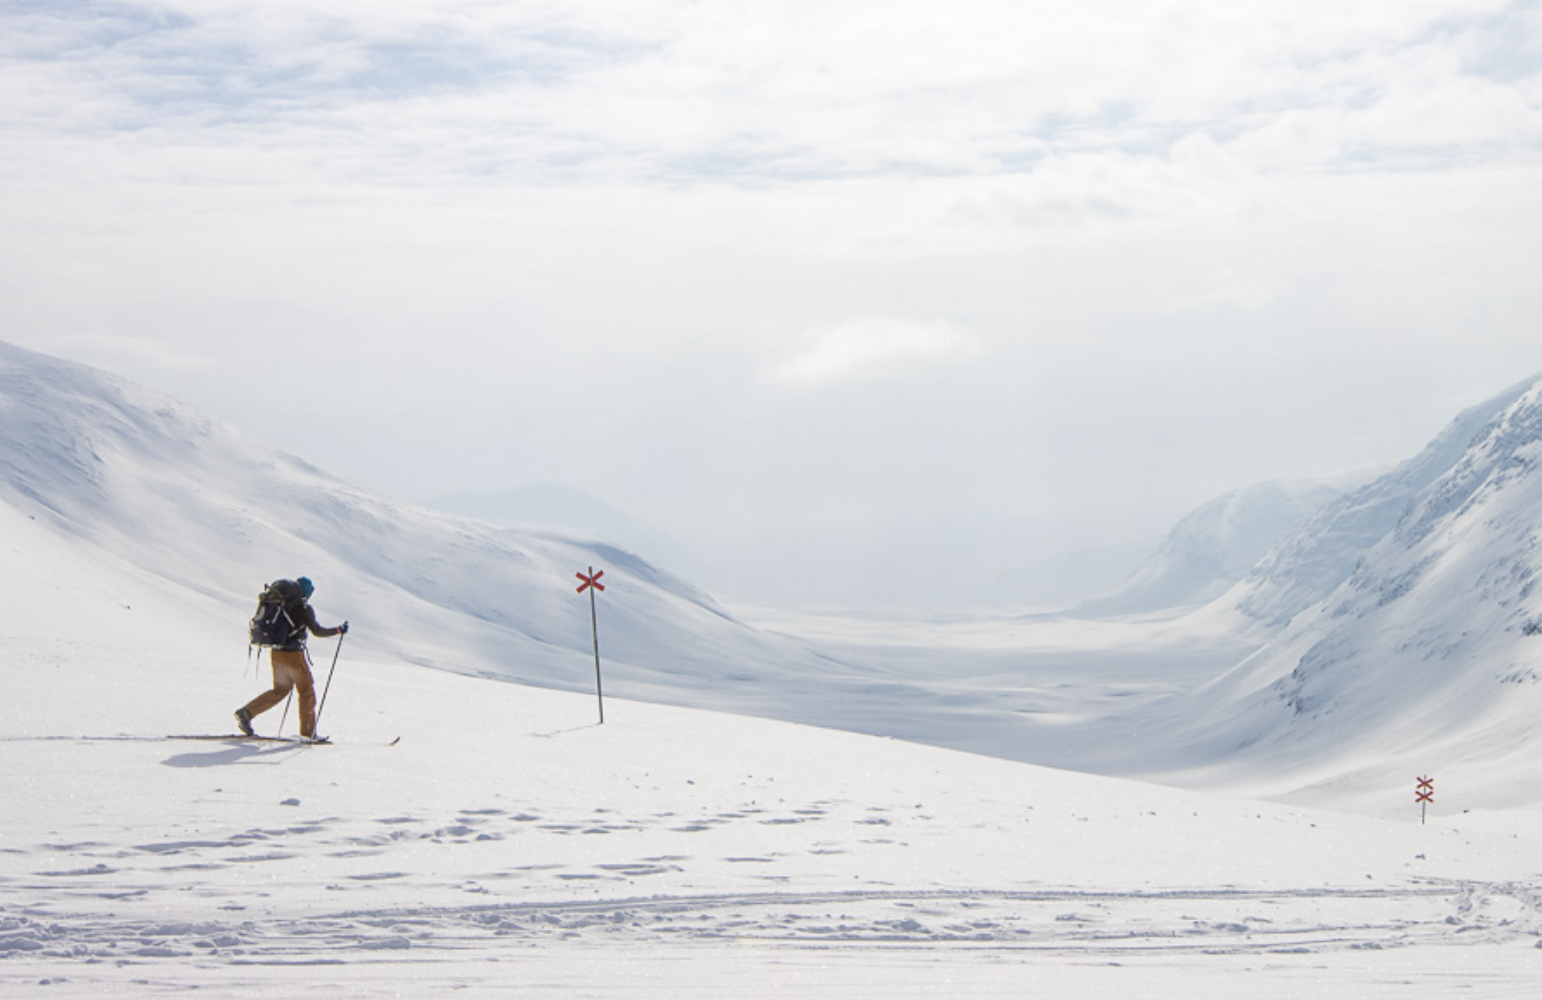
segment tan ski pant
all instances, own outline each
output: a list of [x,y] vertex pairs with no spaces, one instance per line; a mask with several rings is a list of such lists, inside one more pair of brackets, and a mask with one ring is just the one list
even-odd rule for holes
[[297,694],[299,723],[301,736],[314,737],[315,715],[315,697],[314,684],[307,655],[304,650],[287,651],[272,649],[270,653],[273,675],[273,688],[256,697],[245,708],[254,718],[283,701],[293,689]]

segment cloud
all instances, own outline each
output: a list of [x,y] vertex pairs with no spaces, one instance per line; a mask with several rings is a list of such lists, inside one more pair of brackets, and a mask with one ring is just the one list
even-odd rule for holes
[[[163,1],[84,9],[84,4],[24,5],[21,13],[1,16],[0,115],[86,131],[152,129],[155,147],[198,147],[211,139],[244,153],[273,139],[326,152],[345,142],[366,162],[395,164],[388,176],[490,181],[756,182],[871,177],[997,176],[1031,171],[1048,156],[1161,156],[1186,136],[1209,135],[1225,145],[1259,131],[1266,153],[1295,148],[1305,129],[1321,144],[1318,161],[1363,168],[1366,151],[1386,145],[1515,147],[1534,145],[1542,113],[1520,93],[1536,86],[1529,49],[1512,39],[1535,31],[1520,8],[1494,0],[1440,0],[1351,6],[1316,0],[1249,4],[1247,11],[1194,3],[978,4],[908,8],[902,17],[878,4],[767,3],[747,12],[673,0],[542,0],[507,6],[460,0],[390,5]],[[353,160],[325,159],[344,182],[358,180]],[[271,163],[257,163],[250,179],[272,178]]]
[[205,371],[217,364],[210,357],[188,352],[177,344],[154,338],[122,335],[67,334],[51,338],[42,348],[67,356],[89,357],[94,364],[116,372],[139,371]]
[[813,334],[805,348],[770,370],[773,381],[807,387],[903,375],[932,362],[966,360],[983,355],[987,344],[980,334],[953,322],[876,316],[851,321]]
[[[722,539],[763,537],[792,563],[850,528],[816,523],[825,511],[894,511],[897,494],[976,525],[987,499],[1025,521],[1019,541],[987,538],[1000,559],[1069,533],[1025,522],[1128,506],[1128,521],[1160,533],[1185,505],[1257,478],[1405,456],[1446,419],[1423,388],[1511,382],[1542,365],[1535,266],[1542,244],[1542,10],[1534,0],[1257,0],[1239,5],[1187,0],[973,0],[963,6],[774,0],[736,5],[683,0],[36,0],[0,9],[0,336],[146,380],[314,460],[411,496],[545,479],[583,485],[686,538],[716,518]],[[249,353],[275,341],[295,359],[279,417]],[[814,512],[790,528],[788,508]]]

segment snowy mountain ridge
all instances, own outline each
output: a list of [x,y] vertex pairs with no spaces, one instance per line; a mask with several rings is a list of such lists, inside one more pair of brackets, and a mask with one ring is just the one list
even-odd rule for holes
[[[1345,573],[1321,600],[1293,612],[1286,630],[1232,670],[1173,702],[1174,744],[1186,744],[1196,768],[1222,759],[1251,782],[1273,772],[1273,793],[1307,800],[1329,794],[1345,780],[1334,760],[1360,759],[1360,780],[1391,782],[1407,768],[1442,766],[1490,804],[1535,800],[1542,746],[1534,721],[1542,707],[1542,521],[1542,381],[1533,381],[1463,414],[1426,451],[1389,475],[1328,506],[1302,532],[1273,551],[1249,580],[1223,599],[1246,613],[1283,615]],[[1360,539],[1383,531],[1349,563]]]
[[1325,598],[1351,575],[1362,558],[1397,525],[1422,494],[1459,464],[1475,440],[1535,385],[1533,380],[1518,384],[1458,415],[1424,450],[1387,473],[1329,503],[1262,558],[1228,600],[1253,619],[1281,626],[1296,615]]
[[[599,616],[607,694],[879,734],[1015,759],[1200,786],[1214,785],[1374,812],[1387,811],[1408,767],[1466,767],[1469,786],[1496,802],[1542,801],[1542,794],[1497,776],[1492,761],[1520,756],[1517,774],[1542,776],[1542,748],[1529,723],[1542,706],[1542,609],[1538,602],[1542,388],[1527,383],[1463,414],[1418,457],[1328,503],[1270,551],[1234,589],[1191,613],[1101,620],[1019,615],[834,623],[814,642],[794,614],[759,629],[737,619],[688,583],[614,546],[544,532],[518,531],[433,512],[370,493],[157,395],[96,371],[0,344],[0,511],[14,559],[31,573],[0,580],[0,594],[19,621],[61,607],[115,621],[126,636],[165,637],[169,627],[228,642],[234,662],[246,651],[242,626],[260,585],[278,576],[305,574],[316,580],[322,621],[351,620],[350,653],[570,691],[592,691],[594,663],[587,600],[575,594],[576,570],[607,569]],[[1245,548],[1290,499],[1260,488],[1219,499],[1173,532],[1199,552],[1211,535]]]
[[1325,483],[1269,481],[1229,492],[1198,507],[1180,520],[1120,591],[1077,607],[1076,614],[1102,615],[1150,612],[1206,603],[1218,597],[1247,576],[1281,539],[1302,526],[1312,515],[1344,492]]

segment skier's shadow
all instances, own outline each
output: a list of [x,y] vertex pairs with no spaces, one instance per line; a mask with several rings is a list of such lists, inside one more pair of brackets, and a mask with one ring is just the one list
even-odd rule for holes
[[[205,752],[192,752],[173,755],[162,762],[164,766],[180,768],[205,768],[247,763],[281,764],[289,760],[291,756],[275,756],[309,748],[303,745],[255,746],[244,742],[217,750]],[[263,760],[266,756],[273,759]]]

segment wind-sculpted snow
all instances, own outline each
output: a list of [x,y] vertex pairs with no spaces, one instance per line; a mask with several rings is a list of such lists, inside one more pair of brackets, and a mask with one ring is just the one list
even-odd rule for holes
[[1368,550],[1398,526],[1417,497],[1461,461],[1473,439],[1533,386],[1528,382],[1515,386],[1486,403],[1465,410],[1420,454],[1392,471],[1330,503],[1266,555],[1227,599],[1252,618],[1283,626],[1305,609],[1323,600],[1348,579]]
[[1535,474],[1542,451],[1542,384],[1532,387],[1513,404],[1484,426],[1458,460],[1425,495],[1420,497],[1396,529],[1397,540],[1405,547],[1417,546],[1446,522],[1463,514],[1522,480]]

